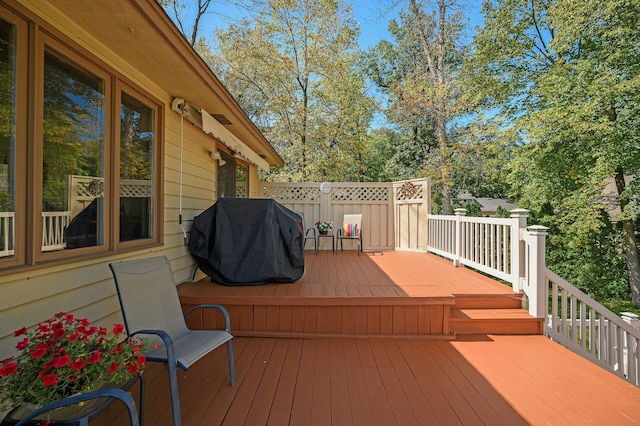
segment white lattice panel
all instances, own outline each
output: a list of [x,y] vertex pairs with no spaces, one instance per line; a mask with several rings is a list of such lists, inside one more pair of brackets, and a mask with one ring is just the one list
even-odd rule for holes
[[318,187],[292,186],[294,187],[285,186],[287,187],[273,186],[264,186],[263,196],[266,198],[270,198],[278,200],[281,202],[294,201],[317,201],[320,197],[320,193]]
[[414,184],[410,182],[406,182],[397,190],[396,195],[396,200],[400,201],[409,200],[423,200],[423,185],[419,184]]
[[148,198],[152,196],[152,187],[150,181],[122,181],[120,187],[120,198],[139,197],[146,197]]
[[333,201],[388,201],[389,198],[388,193],[389,192],[388,187],[337,187],[332,190],[331,196]]

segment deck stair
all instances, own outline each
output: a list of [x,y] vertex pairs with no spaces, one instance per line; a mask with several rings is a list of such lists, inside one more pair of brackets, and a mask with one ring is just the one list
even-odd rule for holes
[[517,335],[542,334],[543,330],[542,320],[530,316],[527,310],[522,308],[522,300],[519,295],[457,295],[455,305],[451,308],[450,319],[450,332],[455,335],[462,334],[502,334]]
[[[379,337],[423,338],[453,340],[456,335],[483,334],[542,334],[542,322],[530,316],[522,307],[522,297],[503,284],[465,268],[456,268],[443,258],[418,253],[392,252],[377,254],[366,253],[362,256],[348,252],[337,254],[321,252],[317,255],[308,255],[305,275],[295,284],[270,284],[262,286],[223,286],[211,283],[208,277],[181,284],[178,290],[184,310],[199,304],[220,303],[229,310],[233,335],[240,337],[282,337],[293,338],[336,337],[362,338]],[[192,316],[191,327],[214,328],[221,322],[221,318]]]

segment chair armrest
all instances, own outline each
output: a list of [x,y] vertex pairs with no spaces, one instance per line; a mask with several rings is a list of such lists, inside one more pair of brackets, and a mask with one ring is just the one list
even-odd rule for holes
[[163,330],[145,329],[141,330],[138,330],[128,336],[131,337],[138,334],[157,335],[162,339],[167,351],[167,363],[171,363],[173,365],[177,365],[177,361],[175,355],[174,347],[172,339],[168,333]]
[[316,228],[314,227],[307,229],[305,233],[305,236],[309,236],[307,235],[312,231],[314,239],[315,237],[316,239]]
[[19,421],[15,426],[21,426],[26,424],[37,417],[47,412],[63,407],[98,398],[108,397],[118,399],[124,403],[128,411],[131,425],[138,426],[139,424],[135,401],[129,393],[119,388],[105,388],[66,398],[56,401],[36,410]]
[[211,308],[216,309],[220,311],[224,317],[225,323],[225,331],[231,334],[230,321],[228,311],[222,305],[214,304],[205,304],[201,305],[198,305],[190,309],[184,316],[185,320],[195,311],[201,309]]
[[337,228],[336,231],[336,237],[338,238],[342,237],[343,231],[343,229],[341,228]]

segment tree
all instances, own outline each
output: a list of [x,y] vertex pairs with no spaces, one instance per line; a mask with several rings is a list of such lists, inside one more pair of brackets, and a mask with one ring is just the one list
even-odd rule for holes
[[[436,0],[434,10],[426,11],[422,1],[409,0],[407,11],[400,12],[400,22],[392,21],[389,28],[396,41],[396,45],[386,42],[379,43],[369,56],[369,75],[381,90],[389,96],[390,105],[386,113],[391,122],[399,124],[409,130],[407,134],[428,153],[424,157],[423,171],[433,178],[434,184],[439,186],[443,213],[451,214],[451,199],[453,183],[453,158],[455,154],[455,145],[451,137],[452,119],[460,114],[456,76],[464,50],[462,39],[463,24],[461,11],[454,11],[457,2],[453,0]],[[423,129],[430,131],[429,137],[424,137]]]
[[[637,218],[628,206],[636,201],[633,186],[627,187],[624,177],[636,173],[640,167],[640,127],[636,121],[640,111],[640,63],[637,53],[640,47],[637,23],[640,19],[640,5],[636,2],[613,0],[605,2],[590,0],[578,2],[567,0],[501,0],[484,2],[485,25],[474,40],[475,54],[470,64],[479,78],[478,83],[489,107],[499,107],[502,114],[510,118],[526,144],[517,150],[512,165],[511,182],[529,206],[541,212],[549,204],[553,212],[545,219],[560,232],[564,241],[564,260],[581,261],[572,268],[573,276],[579,276],[583,266],[590,262],[598,263],[615,253],[614,241],[621,242],[633,302],[640,306],[640,263],[636,238]],[[617,218],[620,224],[621,238],[604,238],[612,227],[602,200],[602,188],[608,179],[615,179],[621,213]],[[595,240],[607,253],[585,259],[585,243],[593,245]],[[572,254],[580,252],[580,259]]]
[[364,140],[376,103],[365,94],[364,80],[355,66],[358,56],[356,47],[357,25],[353,20],[351,9],[345,2],[332,0],[278,1],[255,2],[256,15],[217,33],[218,48],[213,69],[285,160],[285,166],[269,178],[307,181],[310,180],[364,180],[367,173],[363,158]]

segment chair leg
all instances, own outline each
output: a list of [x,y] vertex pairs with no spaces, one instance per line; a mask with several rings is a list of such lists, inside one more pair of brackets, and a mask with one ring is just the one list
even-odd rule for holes
[[182,426],[181,419],[180,406],[178,386],[177,379],[177,370],[176,365],[171,363],[167,363],[169,375],[169,383],[171,399],[173,416],[173,426]]
[[235,383],[236,379],[235,375],[234,362],[232,343],[231,339],[230,341],[227,342],[228,359],[230,375],[230,384],[232,387]]

